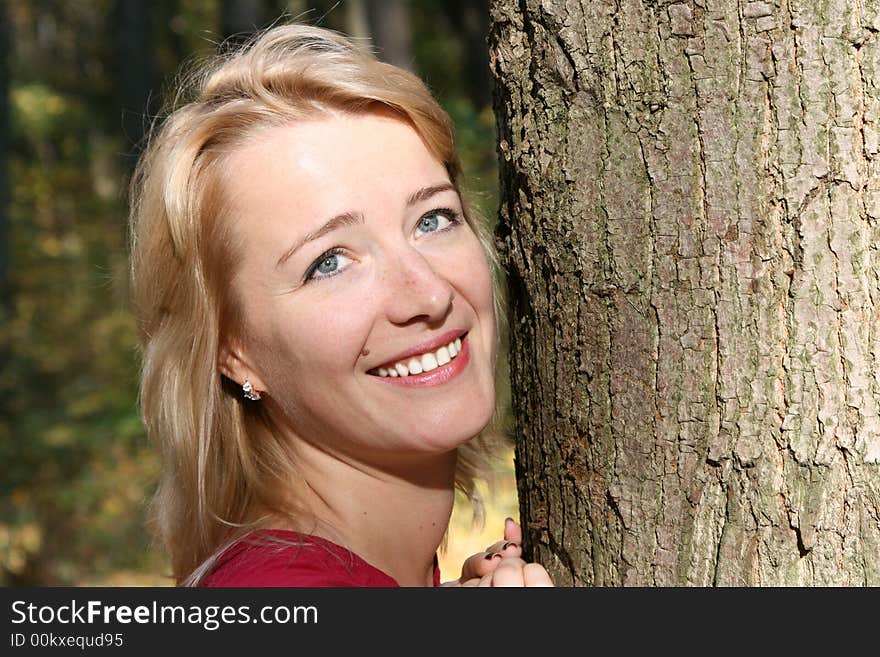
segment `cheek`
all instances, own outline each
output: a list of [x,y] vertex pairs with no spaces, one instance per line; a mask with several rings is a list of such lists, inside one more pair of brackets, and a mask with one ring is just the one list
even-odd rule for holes
[[485,254],[475,235],[472,243],[459,252],[447,271],[452,272],[451,281],[462,301],[471,307],[479,323],[479,332],[482,337],[481,341],[492,367],[496,364],[499,346],[498,341],[493,280]]
[[495,331],[495,318],[494,287],[491,272],[482,248],[478,246],[467,255],[466,264],[461,267],[460,285],[462,290],[479,316],[480,320],[487,323],[491,326],[493,338]]
[[364,302],[363,296],[348,300],[344,294],[317,303],[297,304],[297,308],[278,315],[273,322],[272,333],[269,343],[274,347],[264,354],[270,367],[276,368],[277,376],[282,379],[294,379],[286,385],[307,383],[312,386],[318,381],[335,373],[350,373],[357,363],[372,324],[369,304]]

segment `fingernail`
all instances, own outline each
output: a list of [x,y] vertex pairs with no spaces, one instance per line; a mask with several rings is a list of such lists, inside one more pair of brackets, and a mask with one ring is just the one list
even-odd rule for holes
[[514,522],[514,519],[511,517],[506,517],[505,520],[506,524],[508,522]]
[[515,542],[506,542],[502,547],[502,551],[507,549],[509,546],[519,547],[519,544]]
[[487,554],[484,558],[489,561],[496,557],[501,558],[503,556],[499,553],[494,553],[492,554]]

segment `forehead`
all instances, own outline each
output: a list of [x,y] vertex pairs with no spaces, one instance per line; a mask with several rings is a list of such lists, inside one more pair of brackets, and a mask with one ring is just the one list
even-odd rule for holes
[[330,201],[344,202],[351,193],[372,185],[378,188],[391,185],[405,195],[412,191],[401,186],[427,177],[438,183],[448,178],[445,166],[430,153],[414,128],[403,120],[390,115],[370,113],[361,115],[347,114],[330,115],[318,119],[268,127],[258,132],[248,143],[231,154],[228,163],[228,182],[236,191],[240,201],[242,194],[252,200],[269,196],[297,194],[300,198],[317,194]]
[[294,242],[306,234],[315,231],[331,217],[355,211],[367,217],[388,219],[402,211],[410,195],[421,188],[450,181],[446,167],[430,153],[413,127],[401,119],[379,114],[359,115],[333,115],[316,120],[295,122],[263,129],[244,145],[227,156],[221,195],[235,241],[244,247],[242,267],[252,260],[260,262],[275,259]]

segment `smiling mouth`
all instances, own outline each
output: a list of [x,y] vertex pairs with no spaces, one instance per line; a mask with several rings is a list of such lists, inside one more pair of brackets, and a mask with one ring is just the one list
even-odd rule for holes
[[449,363],[458,357],[462,349],[462,340],[466,338],[467,332],[459,337],[434,351],[412,356],[406,359],[369,370],[368,374],[380,377],[403,378],[430,372]]

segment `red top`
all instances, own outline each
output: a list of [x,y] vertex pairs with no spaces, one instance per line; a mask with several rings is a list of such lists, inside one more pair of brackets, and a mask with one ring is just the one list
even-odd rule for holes
[[[248,534],[225,551],[218,559],[212,571],[199,585],[206,587],[398,587],[396,580],[376,568],[348,549],[320,537],[280,529],[267,529]],[[434,587],[441,585],[439,566],[435,555],[434,568]]]

